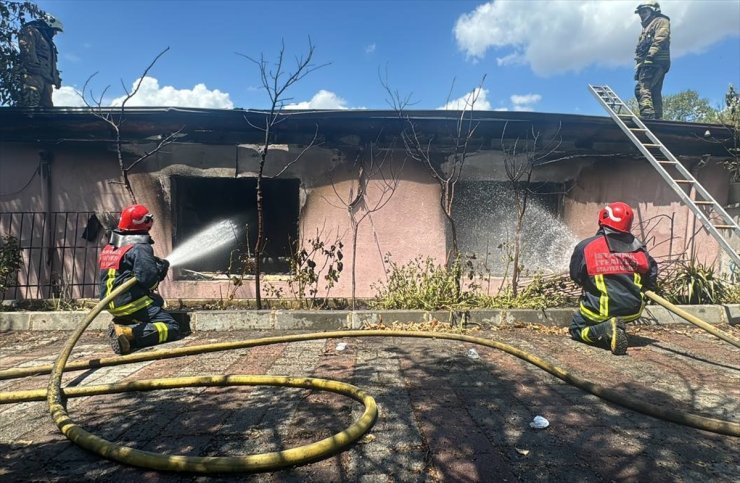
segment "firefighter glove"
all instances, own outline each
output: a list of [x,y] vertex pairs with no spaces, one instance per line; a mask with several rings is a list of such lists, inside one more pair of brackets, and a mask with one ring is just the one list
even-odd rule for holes
[[157,264],[157,268],[159,272],[160,280],[160,281],[165,279],[167,275],[169,268],[170,264],[168,260],[164,259],[159,259],[159,258],[156,260]]

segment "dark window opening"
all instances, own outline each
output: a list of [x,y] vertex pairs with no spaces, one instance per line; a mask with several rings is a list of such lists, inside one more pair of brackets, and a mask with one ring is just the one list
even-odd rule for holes
[[[188,279],[187,272],[226,273],[232,275],[249,274],[254,272],[254,250],[257,238],[256,178],[229,179],[225,178],[172,177],[175,202],[175,220],[173,248],[193,237],[214,223],[229,219],[237,226],[235,241],[185,264],[182,276]],[[289,259],[293,251],[293,245],[298,238],[299,192],[300,181],[296,179],[262,179],[263,196],[265,243],[262,258],[262,272],[271,274],[290,273]]]
[[[475,259],[478,271],[498,275],[511,273],[511,257],[515,240],[517,211],[514,194],[510,182],[488,181],[459,181],[456,186],[453,214],[456,224],[459,248],[462,253]],[[522,252],[521,263],[527,273],[559,273],[567,270],[572,249],[577,241],[570,231],[560,220],[561,206],[565,187],[562,183],[542,182],[520,187],[529,191],[522,232]]]

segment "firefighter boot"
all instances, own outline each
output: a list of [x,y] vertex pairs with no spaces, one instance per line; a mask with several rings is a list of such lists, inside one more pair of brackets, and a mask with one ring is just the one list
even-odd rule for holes
[[624,323],[620,321],[617,317],[613,317],[610,321],[611,329],[610,350],[615,355],[623,355],[627,354],[628,342]]
[[601,345],[608,346],[612,353],[616,355],[623,355],[627,352],[628,342],[624,325],[617,317],[612,317],[611,319],[596,325],[588,327],[584,329],[581,336],[583,340]]
[[111,322],[108,327],[108,336],[111,347],[116,354],[121,355],[128,354],[131,350],[131,343],[134,339],[133,330],[129,327],[117,324]]

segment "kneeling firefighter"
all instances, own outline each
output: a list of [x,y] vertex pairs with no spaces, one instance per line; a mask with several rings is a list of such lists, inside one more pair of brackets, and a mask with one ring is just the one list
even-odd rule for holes
[[595,235],[582,241],[575,247],[570,264],[570,278],[583,288],[579,310],[574,314],[570,328],[570,334],[573,339],[592,344],[608,346],[615,355],[626,354],[628,343],[624,323],[639,319],[644,307],[643,291],[655,289],[658,272],[657,264],[645,247],[631,232],[634,213],[627,203],[615,202],[609,204],[600,211],[598,220],[599,228]]
[[153,225],[153,216],[145,206],[137,204],[125,208],[121,214],[117,229],[113,230],[108,244],[103,250],[99,258],[100,278],[100,299],[105,298],[117,287],[134,277],[139,281],[129,290],[118,296],[108,304],[107,309],[113,318],[108,330],[111,346],[115,354],[126,354],[135,349],[180,339],[180,326],[169,313],[163,310],[164,299],[153,291],[166,276],[169,268],[169,261],[155,257],[152,246],[154,242],[148,233]]

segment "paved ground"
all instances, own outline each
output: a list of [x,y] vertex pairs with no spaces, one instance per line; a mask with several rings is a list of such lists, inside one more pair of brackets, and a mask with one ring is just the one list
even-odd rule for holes
[[[348,450],[332,458],[289,470],[253,475],[207,477],[146,471],[110,462],[81,450],[61,436],[47,414],[45,403],[28,403],[0,406],[0,481],[236,481],[397,482],[479,481],[740,481],[739,438],[722,436],[658,420],[599,400],[506,353],[451,341],[396,338],[352,338],[275,345],[73,373],[66,379],[80,385],[157,377],[214,374],[275,374],[324,377],[356,384],[376,397],[381,415],[368,436]],[[343,429],[361,413],[361,405],[337,395],[294,389],[264,388],[206,388],[93,397],[69,400],[70,413],[82,426],[100,436],[146,450],[194,455],[237,455],[281,449],[311,442]],[[740,350],[692,327],[676,326],[665,328],[631,328],[631,347],[626,358],[568,340],[562,329],[521,327],[474,333],[506,342],[541,356],[581,376],[653,403],[713,417],[738,421],[740,413]],[[67,332],[8,332],[0,334],[0,369],[51,362]],[[199,332],[171,345],[198,344],[272,335],[276,332]],[[93,331],[84,336],[72,358],[87,358],[110,354],[102,333]],[[0,383],[0,392],[46,386],[45,376]],[[543,431],[528,427],[536,415],[547,417],[551,426]],[[477,360],[466,355],[472,347],[481,355]],[[337,342],[347,342],[347,350],[337,351]],[[723,326],[737,336],[740,329]]]

